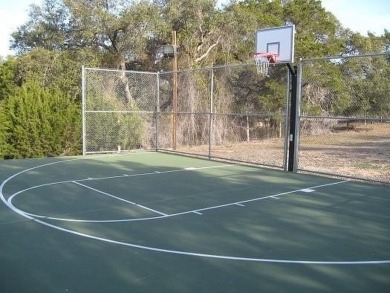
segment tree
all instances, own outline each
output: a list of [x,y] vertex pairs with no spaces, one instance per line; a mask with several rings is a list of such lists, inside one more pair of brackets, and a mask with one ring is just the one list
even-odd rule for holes
[[160,18],[156,17],[159,13],[157,6],[147,0],[135,1],[111,0],[88,1],[72,0],[64,0],[71,13],[71,20],[73,24],[72,30],[74,42],[84,47],[91,47],[101,51],[105,55],[106,65],[120,69],[126,69],[126,64],[129,64],[150,58],[145,50],[150,39],[154,37],[154,33],[161,22]]
[[7,114],[6,116],[5,100],[0,100],[0,158],[4,158],[10,153],[9,149],[11,146],[7,141],[7,132],[10,127],[9,125],[10,121],[8,119]]
[[48,50],[65,50],[73,47],[71,33],[71,24],[69,11],[61,0],[44,0],[42,6],[34,5],[30,6],[29,18],[27,22],[18,28],[12,35],[11,48],[19,54],[22,54],[30,51],[36,48],[42,48]]
[[21,26],[13,35],[12,48],[21,54],[37,48],[41,48],[53,51],[76,50],[83,50],[88,49],[101,56],[103,65],[120,69],[126,69],[126,65],[149,58],[145,53],[148,42],[153,38],[157,27],[161,26],[161,19],[155,15],[160,15],[156,5],[146,0],[137,1],[123,0],[101,0],[95,1],[73,0],[44,0],[42,6],[32,5],[29,19],[26,24]]
[[55,51],[38,48],[22,55],[17,58],[16,73],[18,77],[19,86],[31,81],[38,82],[43,88],[57,88],[65,94],[77,99],[81,100],[81,66],[87,64],[90,66],[98,66],[100,60],[96,58],[92,52],[85,50],[76,52],[74,51]]
[[[1,107],[10,107],[9,100],[20,94],[19,87],[35,85],[50,91],[59,91],[73,103],[80,98],[80,65],[105,67],[123,70],[117,78],[117,87],[121,89],[121,96],[116,103],[127,109],[135,109],[139,98],[132,94],[133,81],[126,75],[124,70],[157,70],[153,58],[159,46],[170,43],[172,30],[177,31],[179,46],[179,63],[181,68],[192,68],[224,64],[252,62],[255,42],[254,33],[258,29],[292,23],[296,26],[295,59],[345,53],[350,54],[390,50],[390,34],[386,31],[380,38],[370,34],[367,38],[343,29],[338,20],[323,8],[319,0],[233,0],[223,8],[216,8],[216,0],[179,1],[175,0],[44,0],[41,6],[31,6],[30,19],[14,33],[12,47],[19,53],[18,58],[0,62],[0,99],[4,100]],[[387,104],[386,87],[380,85],[388,72],[382,63],[372,60],[361,65],[343,60],[339,63],[325,62],[317,66],[305,68],[305,73],[303,109],[312,114],[343,114],[348,108],[361,113],[353,99],[360,95],[362,99],[369,97],[369,104],[363,106],[366,111],[380,111],[385,114],[388,108],[380,105]],[[221,71],[216,88],[221,94],[217,102],[219,107],[231,107],[239,110],[248,109],[254,112],[282,112],[285,104],[285,70],[280,66],[271,67],[272,79],[262,79],[261,85],[257,84],[256,78],[249,77],[251,70],[240,72],[229,78],[229,70]],[[182,89],[192,89],[185,97],[189,110],[207,105],[207,83],[210,77],[203,74],[184,79]],[[195,139],[203,131],[198,126],[205,122],[195,120],[195,115],[182,123]],[[4,121],[2,133],[6,130],[9,139],[12,116],[4,115],[0,118]],[[226,89],[233,85],[242,85],[243,89],[233,94]],[[159,69],[171,69],[169,59],[159,64]],[[172,99],[167,98],[161,108],[170,108]],[[135,137],[139,137],[137,130],[124,127],[125,131],[136,133]],[[357,79],[364,80],[367,86],[360,88]],[[145,125],[140,119],[135,125]],[[118,118],[114,117],[112,123],[118,123]],[[123,144],[134,145],[133,140]],[[222,122],[218,126],[223,130],[224,126]],[[352,91],[361,93],[353,96]],[[165,82],[171,83],[169,76]]]
[[17,60],[14,58],[10,58],[5,61],[0,61],[0,101],[1,101],[5,99],[9,97],[8,96],[14,93],[18,85],[16,70],[17,66]]
[[296,39],[295,46],[296,58],[307,58],[321,56],[326,56],[338,54],[342,52],[343,39],[339,37],[342,30],[340,23],[334,15],[324,9],[321,4],[321,1],[315,0],[296,0],[288,2],[284,7],[283,12],[283,17],[284,21],[295,24],[296,30]]
[[0,118],[4,123],[0,129],[0,135],[3,139],[0,145],[0,152],[4,158],[25,158],[49,156],[70,155],[79,154],[81,147],[81,130],[80,105],[73,100],[67,95],[62,93],[58,88],[48,89],[43,88],[36,82],[27,82],[14,94],[1,104],[2,114]]
[[157,1],[163,17],[165,21],[165,25],[162,32],[163,39],[168,40],[172,30],[177,32],[180,45],[180,63],[182,67],[190,67],[213,64],[216,52],[218,52],[218,46],[223,36],[219,24],[220,24],[215,0],[199,0],[191,1],[168,0],[164,1]]
[[378,56],[376,57],[366,57],[354,58],[353,62],[349,62],[344,65],[348,72],[347,78],[349,86],[353,95],[353,99],[349,107],[344,110],[349,113],[358,116],[368,116],[380,118],[381,116],[390,116],[390,98],[389,94],[390,90],[388,79],[390,75],[390,66],[385,57],[386,56]]

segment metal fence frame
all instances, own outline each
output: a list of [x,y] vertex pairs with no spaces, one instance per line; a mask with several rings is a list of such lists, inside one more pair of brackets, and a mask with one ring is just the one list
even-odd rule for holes
[[[376,142],[367,135],[362,131],[361,138],[363,146],[360,149],[354,150],[351,140],[350,142],[346,136],[345,141],[338,142],[340,135],[330,133],[324,140],[320,142],[325,163],[327,158],[335,160],[334,155],[338,153],[333,150],[336,146],[345,149],[338,157],[339,161],[335,164],[349,164],[351,171],[347,172],[339,170],[336,165],[331,168],[325,166],[318,168],[307,162],[311,152],[316,153],[315,147],[310,144],[310,135],[304,134],[304,122],[316,122],[326,121],[334,125],[334,130],[340,123],[357,123],[358,126],[363,127],[359,122],[370,124],[380,123],[376,126],[388,130],[390,126],[390,115],[378,117],[375,113],[366,115],[357,115],[353,113],[344,113],[344,115],[335,115],[330,112],[327,116],[319,114],[312,115],[302,112],[302,101],[305,95],[302,93],[303,85],[308,82],[308,78],[305,74],[307,69],[310,69],[310,65],[315,67],[317,64],[326,62],[338,66],[338,62],[353,61],[359,63],[365,61],[369,63],[375,58],[388,58],[388,54],[384,53],[377,53],[373,54],[367,54],[347,56],[332,56],[316,58],[301,59],[298,64],[299,78],[299,107],[300,111],[298,117],[297,124],[298,145],[295,153],[297,162],[297,171],[315,173],[332,176],[355,179],[374,182],[390,183],[390,169],[384,165],[390,166],[390,155],[383,162],[382,174],[372,175],[361,174],[359,168],[353,168],[354,164],[361,164],[361,169],[368,168],[378,158],[370,160],[364,157],[364,144],[370,145],[374,149]],[[311,82],[318,82],[322,77],[318,76],[317,78],[312,78]],[[318,140],[318,136],[312,135],[312,140]],[[355,159],[352,155],[352,151],[356,152],[353,155],[360,159]],[[364,84],[364,78],[358,81]],[[349,151],[352,156],[347,156]],[[390,92],[387,92],[387,96],[390,96]],[[335,137],[333,142],[331,136]],[[344,133],[348,134],[348,130]],[[379,168],[377,164],[375,168]],[[376,71],[376,68],[371,69]],[[390,83],[389,77],[387,80]]]
[[[354,56],[332,56],[320,58],[300,59],[296,66],[297,82],[297,100],[295,105],[291,105],[291,90],[292,76],[288,69],[280,86],[285,88],[284,106],[281,113],[262,113],[253,111],[249,108],[238,112],[219,112],[215,104],[223,95],[218,88],[220,82],[218,74],[222,71],[236,73],[241,70],[256,71],[255,64],[232,65],[195,69],[180,70],[176,72],[143,72],[110,70],[82,67],[82,89],[83,101],[82,105],[83,131],[83,155],[102,152],[106,153],[122,151],[129,151],[120,147],[113,149],[92,150],[88,149],[88,115],[104,115],[102,113],[120,115],[131,115],[135,113],[142,116],[143,121],[148,121],[149,142],[133,148],[140,148],[155,151],[165,151],[206,157],[210,159],[219,159],[258,164],[287,170],[287,166],[290,156],[289,144],[292,139],[296,140],[292,154],[295,163],[293,171],[300,172],[311,172],[335,176],[390,183],[390,174],[382,178],[368,178],[355,174],[343,174],[332,171],[312,168],[306,165],[303,160],[307,151],[304,141],[308,139],[304,127],[310,119],[315,120],[353,121],[359,119],[364,119],[370,122],[390,122],[390,117],[361,117],[354,115],[334,115],[330,112],[326,115],[315,115],[304,113],[302,109],[305,96],[304,88],[307,83],[307,66],[325,62],[331,63],[338,60],[353,60],[357,62],[366,58],[385,58],[386,54],[369,54]],[[215,152],[214,133],[214,122],[219,119],[226,120],[233,119],[245,121],[244,117],[251,120],[252,125],[265,119],[274,118],[283,122],[282,130],[283,136],[279,143],[279,153],[283,158],[271,163],[261,160],[255,161],[237,156],[229,156]],[[89,109],[88,102],[91,87],[101,87],[99,91],[106,91],[97,77],[93,86],[89,77],[90,72],[106,72],[116,74],[121,74],[127,78],[133,78],[137,84],[138,77],[148,76],[148,81],[141,84],[136,90],[147,98],[143,103],[148,107],[116,109]],[[173,128],[176,133],[176,127],[182,127],[179,133],[185,132],[184,126],[169,124],[171,120],[176,121],[177,116],[188,120],[201,121],[202,127],[202,136],[194,145],[203,145],[203,151],[176,148],[176,141],[168,141]],[[170,80],[176,76],[177,82],[186,89],[179,92],[180,100],[188,99],[191,94],[186,87],[194,87],[193,91],[199,91],[191,96],[193,102],[189,100],[187,106],[180,105],[174,113],[171,99],[172,91],[172,85]],[[292,106],[297,107],[297,116],[295,122],[295,137],[292,138],[289,132],[290,124],[289,120]],[[324,141],[324,153],[331,150]],[[198,99],[201,95],[204,103],[200,105]],[[112,84],[111,90],[119,86]],[[179,139],[175,133],[173,140]],[[198,80],[201,85],[194,85]],[[148,93],[141,92],[148,89]],[[338,66],[337,61],[333,66]],[[314,77],[309,77],[315,82]],[[261,76],[258,82],[262,82]],[[315,77],[321,79],[320,75]]]
[[[89,96],[88,92],[91,87],[102,85],[93,85],[89,79],[90,72],[97,72],[135,74],[142,76],[147,75],[151,75],[155,76],[153,83],[155,88],[154,107],[153,111],[147,111],[140,109],[136,112],[150,115],[154,120],[155,134],[154,144],[149,146],[143,145],[143,148],[155,151],[165,151],[181,153],[191,155],[203,156],[212,159],[228,159],[234,161],[241,161],[245,163],[257,163],[273,167],[286,169],[287,143],[287,130],[288,124],[287,115],[289,88],[288,83],[290,82],[287,72],[281,81],[282,85],[285,89],[283,96],[283,109],[281,113],[259,113],[250,109],[238,112],[226,111],[219,112],[214,104],[223,94],[218,93],[218,84],[222,80],[217,76],[222,71],[227,71],[231,70],[235,72],[242,70],[256,73],[255,75],[261,82],[265,77],[258,75],[254,64],[241,64],[239,65],[220,66],[205,68],[180,70],[176,72],[171,71],[161,72],[146,72],[122,71],[88,68],[83,68],[82,78],[83,94],[83,155],[98,153],[110,153],[121,151],[126,151],[126,149],[121,148],[106,150],[90,150],[88,144],[87,116],[92,114],[115,113],[120,113],[129,114],[134,112],[127,109],[115,110],[103,110],[89,109],[87,103]],[[213,139],[213,121],[220,119],[228,120],[230,116],[239,119],[247,119],[255,121],[259,119],[275,119],[280,120],[280,133],[283,137],[280,143],[279,154],[279,158],[277,163],[270,163],[259,161],[255,162],[251,162],[244,158],[236,158],[214,153],[215,147]],[[174,142],[170,145],[162,142],[163,131],[164,126],[163,119],[174,115],[178,115],[182,117],[195,116],[202,117],[208,121],[206,130],[209,134],[208,137],[203,137],[203,144],[207,144],[207,151],[200,152],[189,150],[177,149]],[[180,88],[181,78],[185,80],[195,80],[194,76],[200,75],[204,75],[203,79],[208,80],[208,84],[202,90],[209,96],[203,99],[207,101],[207,105],[203,104],[201,108],[192,109],[184,108],[180,105],[177,111],[174,113],[171,107],[163,108],[163,105],[169,104],[172,92],[171,87],[168,92],[163,88],[174,75],[175,72],[178,76]],[[180,100],[185,100],[189,94],[182,88],[179,92],[179,96],[182,95]]]

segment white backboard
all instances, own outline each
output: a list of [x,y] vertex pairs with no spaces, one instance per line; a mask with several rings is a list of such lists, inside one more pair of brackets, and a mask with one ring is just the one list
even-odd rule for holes
[[276,63],[294,63],[294,45],[295,25],[286,25],[288,26],[276,27],[261,29],[257,30],[256,34],[256,38],[255,53],[269,53],[276,54]]

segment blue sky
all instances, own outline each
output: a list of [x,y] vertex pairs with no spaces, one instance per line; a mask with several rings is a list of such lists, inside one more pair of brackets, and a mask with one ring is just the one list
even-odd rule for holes
[[[327,10],[332,12],[337,17],[344,27],[365,35],[369,31],[377,35],[383,34],[385,28],[390,31],[390,0],[322,0],[322,4]],[[6,56],[14,53],[9,49],[10,34],[26,21],[28,14],[29,4],[41,4],[43,0],[0,0],[0,56]],[[230,0],[219,0],[220,3],[228,3]]]
[[382,35],[385,29],[390,30],[390,0],[322,0],[322,6],[334,14],[344,27],[361,33],[365,35],[369,31],[377,35]]
[[0,56],[6,56],[14,53],[9,50],[10,34],[13,32],[21,25],[25,22],[28,16],[29,5],[33,3],[37,4],[41,4],[41,0],[0,0]]

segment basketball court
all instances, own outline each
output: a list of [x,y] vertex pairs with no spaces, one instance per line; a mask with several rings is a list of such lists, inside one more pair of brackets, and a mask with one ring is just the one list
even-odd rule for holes
[[[387,292],[390,288],[390,195],[388,186],[360,183],[340,178],[323,177],[229,162],[176,155],[166,151],[142,152],[121,152],[118,145],[118,154],[107,154],[76,157],[3,161],[0,172],[0,236],[2,248],[0,252],[0,292],[257,292]],[[293,160],[296,149],[296,98],[297,74],[292,65],[294,61],[294,25],[256,31],[255,63],[259,74],[266,78],[270,64],[286,63],[292,76],[291,121],[289,127],[289,154],[288,171],[294,171],[297,163]],[[83,134],[83,154],[88,153],[89,142]],[[102,148],[93,144],[92,153]],[[159,50],[160,60],[167,53]],[[159,103],[151,108],[159,110]],[[173,46],[170,54],[176,54]],[[83,95],[87,91],[83,83]]]
[[55,159],[17,160],[3,163],[0,175],[1,184],[0,231],[2,241],[1,260],[1,292],[172,292],[344,291],[360,291],[383,292],[390,287],[390,230],[389,187],[357,183],[346,180],[283,172],[276,170],[198,159],[157,152],[136,153]]

